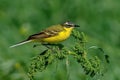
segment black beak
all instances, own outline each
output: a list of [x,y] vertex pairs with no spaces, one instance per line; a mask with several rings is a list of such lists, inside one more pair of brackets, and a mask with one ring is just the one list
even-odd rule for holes
[[74,27],[81,27],[78,25],[74,25]]

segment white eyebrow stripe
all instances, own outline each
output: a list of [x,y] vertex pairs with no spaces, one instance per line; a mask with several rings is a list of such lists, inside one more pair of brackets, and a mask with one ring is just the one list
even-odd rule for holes
[[52,30],[51,32],[56,34],[57,33],[59,32],[57,31]]

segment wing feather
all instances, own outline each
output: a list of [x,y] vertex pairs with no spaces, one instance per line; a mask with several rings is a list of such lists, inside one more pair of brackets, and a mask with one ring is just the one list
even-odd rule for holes
[[65,29],[61,26],[57,25],[58,26],[54,26],[50,27],[43,31],[39,33],[31,35],[32,36],[29,36],[27,40],[35,39],[39,39],[51,37],[57,35],[59,35],[57,34],[63,30]]

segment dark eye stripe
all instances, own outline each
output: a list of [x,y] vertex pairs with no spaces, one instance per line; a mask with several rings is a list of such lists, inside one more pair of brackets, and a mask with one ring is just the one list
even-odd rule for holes
[[66,25],[66,27],[72,27],[74,25]]
[[69,26],[74,26],[72,25],[66,25]]

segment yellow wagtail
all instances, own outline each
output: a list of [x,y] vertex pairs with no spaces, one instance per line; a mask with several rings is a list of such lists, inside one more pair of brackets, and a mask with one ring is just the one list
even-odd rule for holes
[[31,35],[25,40],[19,43],[9,47],[12,48],[26,43],[33,42],[49,43],[51,44],[60,42],[65,40],[70,36],[71,32],[74,27],[79,27],[79,25],[76,25],[71,22],[64,22],[66,23],[55,25],[54,25],[44,30],[39,33]]

